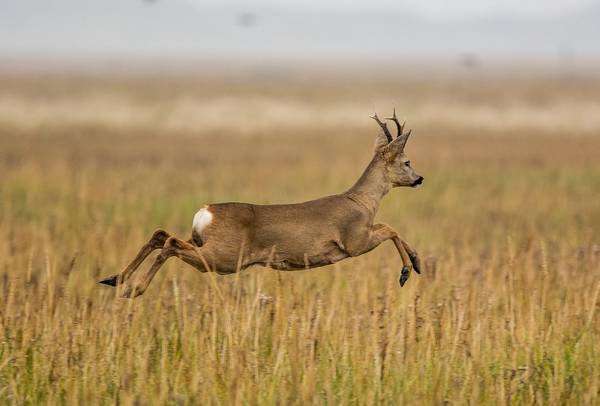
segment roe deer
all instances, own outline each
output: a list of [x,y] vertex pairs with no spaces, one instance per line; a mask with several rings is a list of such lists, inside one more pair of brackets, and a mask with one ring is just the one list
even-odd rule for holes
[[411,131],[404,131],[404,123],[399,123],[394,109],[393,117],[385,118],[393,121],[397,128],[397,138],[393,138],[385,122],[381,121],[375,113],[372,117],[383,130],[377,137],[374,156],[358,181],[346,192],[306,202],[294,204],[260,205],[241,203],[222,203],[205,205],[194,215],[192,229],[192,238],[186,241],[172,236],[164,230],[157,230],[131,263],[120,273],[99,282],[115,287],[128,281],[143,261],[153,250],[163,248],[150,268],[125,286],[123,297],[134,297],[143,294],[158,271],[168,258],[175,256],[202,272],[214,271],[220,274],[234,273],[254,265],[266,266],[279,270],[300,270],[332,264],[348,257],[355,257],[370,251],[386,240],[392,239],[403,263],[400,279],[400,286],[405,285],[412,269],[420,274],[420,261],[415,250],[406,243],[390,225],[373,223],[381,200],[393,187],[407,186],[416,187],[425,179],[415,172],[403,151]]

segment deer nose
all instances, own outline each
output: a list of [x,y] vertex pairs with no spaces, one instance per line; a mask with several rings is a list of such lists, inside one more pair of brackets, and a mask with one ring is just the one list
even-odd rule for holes
[[414,181],[412,185],[414,187],[422,184],[424,180],[424,177],[420,176],[417,178],[418,179]]

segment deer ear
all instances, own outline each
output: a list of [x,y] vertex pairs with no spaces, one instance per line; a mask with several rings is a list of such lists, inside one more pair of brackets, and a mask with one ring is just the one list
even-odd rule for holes
[[382,152],[389,144],[388,145],[388,140],[384,133],[380,132],[377,136],[375,140],[375,142],[374,149],[375,153]]
[[411,133],[411,132],[410,128],[409,130],[400,135],[389,144],[391,150],[392,150],[396,153],[400,153],[404,151],[405,146]]

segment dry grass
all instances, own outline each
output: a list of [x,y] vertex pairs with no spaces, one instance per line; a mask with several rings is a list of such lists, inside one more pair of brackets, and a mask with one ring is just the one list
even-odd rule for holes
[[[482,83],[344,83],[315,85],[275,83],[208,84],[200,82],[142,82],[33,80],[3,81],[0,113],[0,403],[318,404],[483,403],[596,404],[600,402],[600,194],[599,128],[597,83],[524,82]],[[378,219],[393,225],[421,252],[427,266],[422,277],[413,276],[402,290],[397,283],[401,264],[390,243],[362,257],[317,270],[287,273],[257,268],[229,277],[201,274],[172,259],[143,297],[130,301],[115,298],[114,291],[94,281],[121,269],[158,225],[186,237],[194,210],[207,201],[293,202],[343,190],[357,178],[370,156],[375,128],[366,116],[374,105],[382,110],[397,100],[417,131],[408,146],[409,157],[427,181],[421,190],[394,190],[384,203]],[[173,100],[217,100],[226,96],[233,103],[219,111],[201,107],[171,109]],[[487,121],[473,125],[469,105],[488,113]],[[504,127],[505,111],[515,112],[517,118]],[[244,107],[246,101],[258,99],[271,103]],[[98,105],[91,93],[108,97]],[[300,121],[280,120],[279,113]]]

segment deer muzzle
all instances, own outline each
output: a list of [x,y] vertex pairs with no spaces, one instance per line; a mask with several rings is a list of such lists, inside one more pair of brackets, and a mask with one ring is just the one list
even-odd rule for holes
[[421,176],[419,176],[412,184],[411,186],[414,187],[416,187],[422,184],[424,180],[425,179]]

